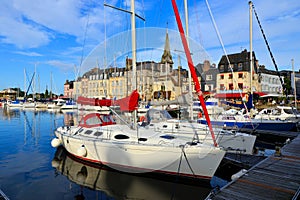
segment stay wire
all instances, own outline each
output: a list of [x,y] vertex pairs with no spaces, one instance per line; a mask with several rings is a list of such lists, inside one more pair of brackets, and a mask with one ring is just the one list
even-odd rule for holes
[[[181,151],[181,154],[178,167],[177,171],[177,175],[176,178],[175,183],[178,183],[178,179],[180,171],[181,164],[182,160],[183,153]],[[176,186],[175,184],[174,191],[172,193],[171,200],[175,199],[174,198],[174,194],[176,190]]]
[[196,176],[189,162],[185,152],[184,149],[184,145],[182,145],[181,148],[182,152],[189,167],[189,168],[191,171],[193,175],[193,176],[197,177]]
[[[214,26],[214,28],[217,34],[219,42],[220,42],[224,53],[230,69],[230,70],[233,75],[233,70],[227,53],[225,47],[218,29],[214,18],[210,7],[208,1],[209,0],[206,0],[206,4],[212,21]],[[242,101],[247,114],[248,116],[249,114],[249,113],[246,105],[244,101]],[[235,79],[233,79],[236,85],[237,85],[237,83]],[[240,90],[239,93],[242,98],[242,94]],[[252,79],[252,74],[250,74],[250,75]]]
[[277,74],[279,77],[279,79],[283,88],[283,91],[286,95],[287,97],[287,91],[282,79],[281,78],[279,70],[274,57],[271,50],[265,34],[260,22],[259,17],[258,19],[258,15],[255,9],[254,5],[252,5],[253,10],[258,23],[260,29],[262,34],[268,50],[271,57],[273,63],[275,67]]

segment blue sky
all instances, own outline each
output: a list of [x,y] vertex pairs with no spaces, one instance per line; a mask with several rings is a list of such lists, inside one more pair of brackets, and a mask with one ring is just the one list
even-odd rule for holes
[[[35,88],[36,92],[44,92],[47,86],[50,91],[52,73],[52,89],[54,93],[63,93],[63,85],[66,80],[74,80],[77,75],[81,75],[89,68],[97,66],[111,65],[114,61],[118,67],[124,67],[124,57],[131,54],[127,52],[130,46],[129,40],[124,38],[131,36],[126,32],[130,30],[130,15],[104,6],[102,0],[2,0],[0,10],[0,47],[1,69],[0,90],[12,87],[19,87],[24,90],[24,68],[27,73],[27,79],[31,78],[32,74],[36,71]],[[295,70],[299,71],[300,61],[300,0],[286,0],[280,1],[266,0],[262,1],[254,0],[254,5],[269,43],[276,62],[280,69],[292,70],[291,59],[294,59]],[[228,54],[239,52],[244,49],[249,49],[249,8],[247,0],[207,0]],[[152,35],[147,35],[147,44],[158,42],[162,45],[154,45],[150,51],[139,51],[137,55],[138,60],[150,60],[159,61],[164,44],[164,34],[159,35],[158,31],[164,33],[167,26],[170,33],[178,30],[174,16],[171,1],[160,0],[154,1],[140,0],[135,3],[136,11],[139,15],[145,18],[145,22],[139,19],[135,20],[137,28]],[[216,64],[224,53],[211,20],[205,0],[193,0],[188,2],[189,12],[189,34],[192,41],[205,50],[206,54],[203,59],[208,59]],[[253,49],[260,64],[264,64],[269,69],[275,70],[265,44],[254,15],[253,16]],[[113,0],[106,3],[128,10],[130,9],[130,1],[121,1]],[[180,42],[170,34],[171,50],[175,54],[176,43]],[[89,57],[93,52],[97,54],[97,61],[87,62]],[[183,1],[176,0],[181,14],[184,10]],[[136,42],[138,47],[145,43],[143,37]],[[195,53],[195,64],[197,64],[199,56]],[[117,41],[116,47],[112,48],[111,44]],[[114,60],[115,55],[123,55]],[[152,27],[157,28],[157,32],[153,31]],[[119,47],[120,52],[116,52]]]

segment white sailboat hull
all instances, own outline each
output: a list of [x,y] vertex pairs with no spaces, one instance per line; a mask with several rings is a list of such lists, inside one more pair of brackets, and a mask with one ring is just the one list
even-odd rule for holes
[[[109,137],[96,138],[92,137],[88,138],[80,134],[75,134],[65,128],[60,127],[55,132],[58,139],[68,152],[82,159],[103,164],[118,170],[133,173],[156,172],[167,174],[171,174],[205,179],[209,179],[213,176],[226,152],[219,148],[214,147],[211,145],[199,144],[191,145],[183,144],[181,148],[178,144],[171,143],[168,145],[166,140],[160,139],[155,142],[141,141],[139,142],[129,141],[120,142],[109,138],[113,130],[109,128],[105,130],[102,128],[103,135],[107,135]],[[83,148],[85,149],[83,155],[82,152]]]

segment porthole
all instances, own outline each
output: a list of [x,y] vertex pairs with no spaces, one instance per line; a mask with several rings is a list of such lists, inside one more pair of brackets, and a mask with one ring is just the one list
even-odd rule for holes
[[121,134],[118,134],[117,136],[116,134],[114,138],[117,139],[129,139],[129,136]]

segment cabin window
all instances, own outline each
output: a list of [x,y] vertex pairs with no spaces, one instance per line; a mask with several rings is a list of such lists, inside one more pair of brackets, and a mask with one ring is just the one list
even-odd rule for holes
[[102,124],[101,120],[97,117],[92,117],[94,118],[90,118],[86,120],[86,124],[89,125]]
[[77,132],[81,133],[84,129],[81,129]]
[[94,131],[90,130],[87,130],[83,133],[89,135]]
[[168,126],[167,125],[163,125],[163,128],[167,128]]
[[94,133],[94,136],[98,136],[97,137],[102,135],[104,133],[102,132],[98,131]]

